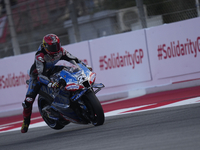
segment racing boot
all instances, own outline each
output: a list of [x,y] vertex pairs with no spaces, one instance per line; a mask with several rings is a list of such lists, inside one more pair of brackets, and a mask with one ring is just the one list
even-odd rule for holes
[[25,133],[29,130],[28,129],[30,122],[30,117],[28,118],[24,118],[23,123],[21,129],[21,133]]
[[[27,97],[23,103],[22,102],[23,110],[23,119],[24,117],[23,123],[21,129],[21,133],[25,133],[29,130],[28,129],[30,123],[30,120],[32,112],[32,103],[28,102],[31,100],[33,99],[28,97]],[[29,101],[27,101],[28,99]]]

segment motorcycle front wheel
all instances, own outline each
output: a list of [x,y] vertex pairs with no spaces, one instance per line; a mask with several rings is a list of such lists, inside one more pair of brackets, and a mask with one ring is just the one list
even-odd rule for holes
[[103,125],[105,120],[104,112],[102,107],[101,104],[96,96],[93,91],[90,91],[86,93],[83,97],[84,102],[88,110],[88,116],[92,122],[93,125],[96,126]]

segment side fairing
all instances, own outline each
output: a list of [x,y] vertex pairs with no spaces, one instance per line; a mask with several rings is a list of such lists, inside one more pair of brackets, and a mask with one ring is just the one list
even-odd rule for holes
[[54,102],[62,104],[70,104],[69,97],[70,94],[69,91],[64,91],[60,90],[56,91],[53,89],[43,85],[40,90],[45,93],[51,96],[54,100]]

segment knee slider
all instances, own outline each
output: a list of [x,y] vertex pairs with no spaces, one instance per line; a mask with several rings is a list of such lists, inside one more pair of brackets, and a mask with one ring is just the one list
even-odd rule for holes
[[25,101],[30,102],[28,103],[33,103],[33,98],[29,97],[26,97]]
[[24,108],[28,108],[32,105],[33,101],[33,98],[29,97],[26,97],[25,101],[22,103],[22,105]]

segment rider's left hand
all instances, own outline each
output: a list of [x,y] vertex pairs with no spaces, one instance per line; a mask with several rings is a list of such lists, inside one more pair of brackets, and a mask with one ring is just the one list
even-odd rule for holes
[[92,67],[87,65],[86,67],[91,71],[93,71]]

